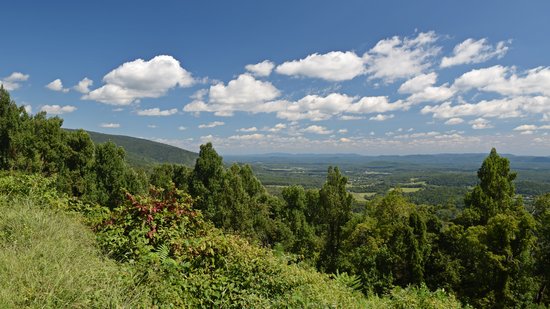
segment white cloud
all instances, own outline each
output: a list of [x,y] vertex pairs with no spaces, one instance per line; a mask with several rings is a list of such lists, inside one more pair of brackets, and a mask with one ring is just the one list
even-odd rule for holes
[[283,129],[287,128],[287,125],[283,123],[279,123],[274,126],[275,127],[269,128],[270,127],[265,127],[261,130],[265,131],[274,132],[278,132],[282,130]]
[[234,140],[258,140],[264,138],[264,135],[262,134],[257,133],[253,134],[243,135],[238,135],[230,136],[229,139]]
[[236,105],[243,104],[252,104],[266,101],[274,99],[280,95],[280,92],[271,83],[257,80],[249,74],[241,74],[237,79],[229,82],[227,86],[222,83],[211,86],[209,92],[209,98],[211,103],[218,104]]
[[406,81],[399,87],[398,92],[401,93],[415,93],[420,92],[429,87],[435,84],[437,79],[437,73],[431,72],[432,73],[418,75]]
[[73,87],[73,89],[81,93],[86,94],[90,92],[89,86],[90,88],[93,84],[93,80],[89,79],[86,77],[80,81],[79,82],[78,84]]
[[490,123],[490,121],[483,118],[477,118],[477,119],[470,121],[469,124],[471,124],[473,129],[484,129],[493,128],[493,127]]
[[108,104],[119,105],[128,105],[142,98],[157,98],[165,95],[168,90],[177,86],[182,87],[189,87],[195,82],[190,73],[180,66],[180,62],[171,56],[163,55],[155,57],[148,61],[140,59],[125,63],[104,76],[103,81],[107,84],[90,92],[82,97],[84,99],[93,100]]
[[463,123],[465,121],[461,118],[456,117],[448,119],[445,123],[447,125],[455,125]]
[[178,110],[175,108],[167,110],[161,110],[158,108],[150,108],[152,109],[138,110],[137,113],[140,116],[168,116],[176,114]]
[[369,118],[370,120],[379,121],[384,121],[395,117],[394,116],[393,114],[386,115],[384,114],[379,114],[375,116]]
[[29,75],[18,72],[13,72],[12,74],[5,78],[0,80],[0,84],[3,85],[4,89],[8,91],[12,91],[17,89],[21,86],[21,82],[27,81],[29,77]]
[[70,90],[67,88],[63,88],[63,85],[61,80],[60,79],[56,79],[45,86],[47,88],[53,91],[54,91],[66,93]]
[[361,116],[345,115],[343,115],[338,118],[341,120],[346,120],[344,121],[351,120],[361,120],[366,118]]
[[541,96],[534,97],[517,97],[489,100],[484,100],[477,103],[466,103],[454,105],[448,102],[433,106],[425,106],[421,111],[422,114],[433,114],[433,117],[442,119],[449,118],[471,116],[497,118],[511,118],[524,116],[526,114],[541,114],[550,112],[550,98]]
[[261,77],[265,77],[270,75],[275,65],[274,63],[268,60],[255,64],[250,64],[245,66],[245,69],[251,73],[255,76]]
[[49,114],[57,115],[62,114],[74,112],[74,111],[78,109],[74,106],[68,105],[64,106],[56,105],[45,105],[41,107],[41,111],[43,111]]
[[373,48],[363,55],[363,59],[367,65],[367,72],[371,74],[370,78],[374,78],[381,79],[388,83],[395,81],[396,79],[405,78],[421,74],[432,65],[431,59],[439,53],[440,48],[433,45],[439,37],[433,32],[427,32],[425,33],[419,33],[416,38],[401,38],[397,36],[379,41]]
[[236,131],[238,132],[255,132],[259,130],[255,127],[251,127],[249,128],[241,128]]
[[341,120],[350,120],[361,119],[362,117],[348,114],[360,114],[383,113],[398,110],[407,110],[411,104],[401,101],[389,102],[387,97],[380,96],[376,97],[365,97],[359,98],[337,93],[332,93],[324,97],[316,95],[308,95],[295,102],[287,102],[282,107],[283,109],[277,112],[277,117],[293,121],[304,119],[308,119],[314,121],[326,120],[338,115]]
[[302,131],[306,133],[320,134],[321,135],[331,134],[333,131],[326,128],[326,127],[316,125],[312,125],[302,130]]
[[248,74],[242,74],[236,79],[231,81],[226,85],[221,83],[211,86],[207,93],[208,97],[208,102],[201,100],[196,100],[184,106],[184,111],[189,112],[213,112],[218,116],[232,116],[234,111],[245,111],[254,113],[261,112],[270,112],[270,104],[266,102],[277,98],[280,94],[279,90],[273,86],[270,82],[256,80],[254,77]]
[[150,124],[146,126],[149,128],[154,128],[152,129],[157,128],[157,125],[151,124]]
[[[279,100],[275,101],[266,101],[280,93],[270,83],[254,80],[250,75],[241,75],[238,79],[230,82],[227,87],[221,85],[222,89],[214,91],[210,90],[210,99],[208,103],[196,100],[184,107],[185,112],[212,112],[219,116],[230,116],[236,111],[240,111],[252,113],[276,113],[278,118],[293,121],[308,119],[314,121],[326,120],[336,116],[343,120],[362,119],[358,114],[381,113],[399,110],[407,110],[411,104],[403,101],[389,102],[387,97],[380,96],[376,97],[352,97],[345,94],[332,93],[325,96],[313,95],[308,95],[296,101]],[[252,85],[241,91],[239,95],[235,94],[241,86],[237,87],[233,82]]]
[[406,100],[412,103],[416,103],[429,101],[438,102],[446,100],[454,96],[455,90],[448,87],[447,84],[436,87],[432,86],[437,82],[437,74],[433,72],[426,74],[421,74],[410,79],[403,83],[398,90],[398,92],[411,94]]
[[99,127],[106,128],[120,128],[120,124],[118,123],[103,123],[99,125],[101,126]]
[[348,138],[342,137],[344,138],[340,138],[339,141],[343,143],[348,143],[352,141],[353,140],[351,140]]
[[535,125],[521,125],[513,129],[515,131],[533,131],[537,129],[538,127]]
[[202,129],[205,128],[213,128],[219,126],[221,126],[225,124],[224,122],[216,121],[206,124],[202,124],[197,127]]
[[30,105],[24,105],[24,108],[27,114],[31,114],[32,112],[32,106]]
[[346,129],[340,129],[339,128],[338,133],[343,134],[349,133],[348,132],[348,130]]
[[178,129],[179,131],[183,131],[187,129],[187,128],[183,126],[179,126]]
[[[520,134],[525,135],[529,135],[533,134],[539,130],[550,130],[550,125],[541,125],[543,126],[530,125],[524,124],[526,125],[521,125],[513,129],[515,131],[520,131]],[[545,133],[542,135],[546,135],[548,133]]]
[[508,50],[508,47],[504,41],[499,42],[495,47],[489,44],[485,38],[476,41],[470,38],[455,46],[452,57],[443,57],[440,66],[443,68],[463,64],[481,63],[495,57],[500,58],[504,56]]
[[285,75],[310,77],[323,79],[329,81],[341,81],[350,80],[365,72],[363,60],[353,52],[349,51],[345,52],[337,51],[333,51],[325,54],[312,54],[303,59],[283,63],[276,68],[277,73]]
[[515,68],[504,67],[500,65],[496,65],[492,67],[472,70],[464,74],[455,80],[453,87],[463,90],[475,89],[490,92],[495,92],[504,95],[516,95],[539,94],[550,96],[550,67],[539,67],[526,71],[519,75],[515,73]]

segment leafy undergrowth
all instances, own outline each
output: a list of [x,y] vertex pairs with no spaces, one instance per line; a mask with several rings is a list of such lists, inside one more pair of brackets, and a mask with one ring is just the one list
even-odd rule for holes
[[[354,288],[356,278],[343,274],[331,277],[295,261],[292,256],[276,255],[270,250],[256,246],[237,236],[224,234],[202,218],[201,213],[192,209],[193,202],[188,195],[175,190],[167,192],[152,190],[148,196],[127,196],[127,201],[115,209],[87,205],[65,198],[56,197],[55,191],[39,184],[49,181],[31,177],[23,178],[0,178],[0,308],[36,307],[47,308],[80,307],[84,308],[125,307],[152,307],[289,308],[460,308],[460,303],[442,291],[431,292],[425,287],[393,290],[391,295],[366,297]],[[32,192],[14,193],[30,187],[39,188]]]

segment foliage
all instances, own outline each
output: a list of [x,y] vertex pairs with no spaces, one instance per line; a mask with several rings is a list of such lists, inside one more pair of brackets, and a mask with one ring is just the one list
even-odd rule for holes
[[536,273],[540,278],[541,283],[538,292],[537,290],[536,302],[539,303],[550,304],[550,296],[547,290],[549,289],[550,285],[550,193],[537,197],[535,204],[535,216],[537,227],[537,248],[536,252],[537,262]]
[[329,167],[327,177],[327,181],[319,192],[320,220],[324,230],[325,239],[325,243],[318,263],[321,269],[329,273],[333,273],[337,270],[337,266],[342,240],[342,228],[348,221],[351,217],[351,205],[354,197],[346,190],[347,178],[342,175],[337,167]]
[[532,275],[534,264],[533,254],[535,250],[535,222],[532,216],[524,210],[521,199],[516,198],[513,181],[517,174],[510,172],[509,161],[499,156],[494,148],[478,170],[479,184],[465,198],[465,203],[468,208],[454,221],[462,226],[461,231],[455,235],[445,250],[457,259],[465,271],[455,289],[460,297],[472,304],[485,307],[500,307],[523,306],[533,301],[538,284]]

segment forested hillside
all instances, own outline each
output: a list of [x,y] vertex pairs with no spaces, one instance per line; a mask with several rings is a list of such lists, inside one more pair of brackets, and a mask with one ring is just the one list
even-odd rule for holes
[[94,143],[100,144],[110,141],[125,149],[127,161],[133,166],[140,167],[147,167],[155,164],[168,163],[192,166],[197,158],[197,154],[177,147],[144,139],[119,135],[104,134],[96,132],[86,131]]
[[338,167],[329,167],[321,187],[305,189],[298,185],[281,188],[281,197],[270,195],[249,166],[236,164],[226,167],[211,143],[202,145],[194,166],[161,163],[149,171],[134,169],[127,163],[124,149],[111,142],[94,144],[87,132],[61,130],[62,119],[40,113],[31,116],[11,100],[6,90],[0,90],[0,307],[142,307],[363,308],[455,308],[471,306],[481,308],[542,307],[550,305],[550,193],[537,197],[530,212],[526,211],[522,197],[516,194],[514,181],[517,174],[511,170],[510,162],[492,149],[478,170],[476,184],[464,196],[464,210],[448,205],[414,204],[398,188],[364,203],[354,211],[354,196],[349,192],[348,179]]

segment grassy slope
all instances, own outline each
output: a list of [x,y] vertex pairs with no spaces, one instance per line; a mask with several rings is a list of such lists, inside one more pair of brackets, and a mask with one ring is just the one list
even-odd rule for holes
[[78,216],[36,206],[36,202],[27,199],[10,201],[0,196],[0,308],[20,308],[24,307],[39,308],[56,308],[73,307],[82,308],[133,307],[137,304],[146,304],[131,283],[132,279],[129,273],[116,263],[103,257],[96,245],[94,235],[83,225],[79,222]]
[[111,141],[125,149],[129,163],[134,166],[142,167],[149,166],[156,163],[173,163],[182,164],[190,166],[194,164],[198,154],[193,152],[169,145],[164,144],[144,139],[126,136],[116,135],[112,135],[89,131],[87,131],[90,136],[95,143],[103,143],[109,141]]

